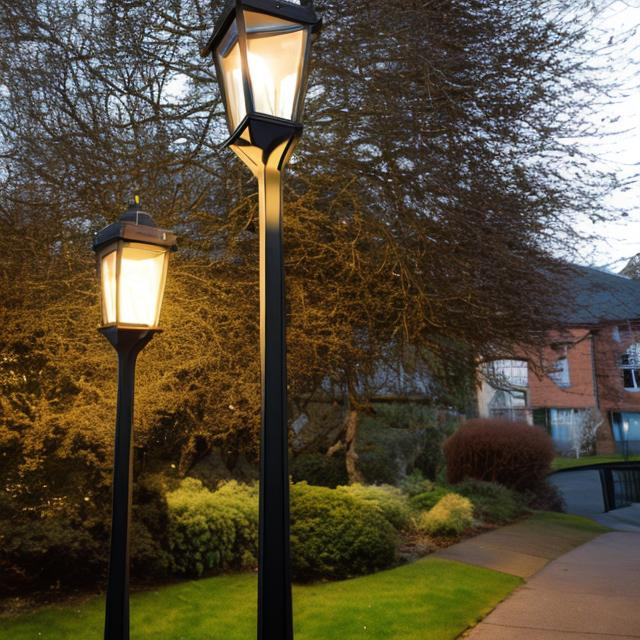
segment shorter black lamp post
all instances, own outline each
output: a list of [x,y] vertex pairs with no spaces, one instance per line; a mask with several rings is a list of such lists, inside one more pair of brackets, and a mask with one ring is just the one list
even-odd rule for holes
[[158,323],[165,285],[169,252],[176,249],[176,235],[158,228],[150,215],[140,211],[137,196],[136,200],[122,216],[119,221],[110,225],[95,235],[93,248],[97,255],[97,265],[101,291],[102,323],[100,330],[116,350],[118,357],[118,386],[113,483],[112,524],[104,639],[109,640],[129,640],[129,527],[132,495],[131,480],[133,463],[132,450],[132,426],[135,366],[138,354],[159,330]]

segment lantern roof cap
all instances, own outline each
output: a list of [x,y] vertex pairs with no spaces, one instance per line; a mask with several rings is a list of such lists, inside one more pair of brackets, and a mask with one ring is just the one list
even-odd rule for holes
[[311,0],[301,0],[301,5],[285,0],[229,0],[214,28],[213,34],[201,51],[201,56],[206,57],[213,52],[226,33],[228,28],[235,17],[237,8],[245,8],[311,26],[314,33],[321,28],[322,20],[316,14]]
[[177,236],[172,232],[159,228],[150,214],[141,211],[137,196],[135,201],[130,204],[127,210],[123,213],[118,221],[109,225],[94,235],[93,248],[95,252],[106,245],[120,240],[132,242],[137,242],[165,247],[175,251],[177,247]]

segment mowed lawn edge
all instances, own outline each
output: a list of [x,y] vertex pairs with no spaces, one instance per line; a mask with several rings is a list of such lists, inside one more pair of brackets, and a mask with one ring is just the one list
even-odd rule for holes
[[[522,582],[518,577],[430,556],[419,561],[367,576],[338,582],[294,586],[294,623],[296,640],[317,640],[363,638],[406,640],[429,639],[452,639],[484,617]],[[133,640],[248,640],[256,635],[256,576],[252,574],[236,574],[202,579],[133,594],[131,600],[131,636]],[[94,597],[82,603],[47,606],[26,615],[0,617],[0,639],[9,640],[101,640],[104,606],[103,598]]]
[[[524,581],[516,576],[431,556],[412,563],[350,580],[294,586],[294,623],[296,640],[327,640],[338,637],[344,640],[367,638],[390,640],[452,640],[481,620]],[[131,598],[132,640],[248,640],[255,637],[257,576],[243,573],[183,582],[133,594]],[[91,597],[84,600],[46,606],[29,613],[0,616],[0,640],[102,640],[104,597]],[[585,517],[539,512],[523,522],[529,528],[569,541],[571,546],[577,546],[609,530]]]

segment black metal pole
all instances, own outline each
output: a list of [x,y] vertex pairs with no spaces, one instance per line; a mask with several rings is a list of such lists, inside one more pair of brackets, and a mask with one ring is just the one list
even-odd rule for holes
[[628,461],[629,453],[629,444],[628,435],[628,431],[629,430],[625,431],[624,444],[624,461],[626,462]]
[[282,182],[280,168],[267,162],[262,170],[256,173],[259,183],[260,219],[260,332],[262,375],[262,418],[261,441],[260,507],[258,598],[258,640],[293,640],[289,539],[289,496],[287,400],[285,322],[285,299],[282,230]]
[[118,386],[113,479],[113,493],[112,522],[104,636],[105,640],[129,640],[129,527],[131,514],[133,457],[132,452],[133,433],[132,428],[135,370],[137,355],[153,336],[154,330],[145,330],[108,328],[101,331],[118,352]]

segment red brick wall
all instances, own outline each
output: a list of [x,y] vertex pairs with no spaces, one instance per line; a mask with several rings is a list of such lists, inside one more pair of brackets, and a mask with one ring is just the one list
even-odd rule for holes
[[[610,423],[609,411],[623,407],[633,411],[632,406],[640,410],[640,394],[630,394],[624,391],[621,374],[618,364],[623,348],[612,339],[614,324],[595,331],[588,328],[574,328],[565,332],[550,335],[550,344],[557,345],[544,350],[542,368],[552,367],[555,362],[566,353],[569,365],[570,387],[560,387],[542,371],[531,371],[529,383],[532,407],[585,409],[599,407],[604,422],[598,432],[596,450],[598,454],[609,454],[615,452],[615,444]],[[596,369],[594,373],[594,361]]]
[[624,389],[623,377],[619,366],[621,356],[632,343],[640,341],[640,336],[629,337],[619,342],[614,339],[615,323],[594,331],[594,335],[596,362],[596,378],[599,391],[600,404],[603,411],[613,410],[617,411],[640,412],[640,392],[628,391]]
[[[550,334],[549,342],[557,347],[544,349],[542,368],[551,367],[556,360],[564,355],[564,350],[560,345],[565,344],[569,365],[570,387],[560,387],[541,371],[536,372],[535,367],[530,367],[529,387],[530,391],[530,406],[534,408],[592,408],[598,406],[605,421],[598,433],[597,452],[601,454],[614,453],[615,446],[610,423],[610,411],[640,412],[640,392],[625,391],[620,364],[621,356],[630,344],[640,341],[640,336],[628,336],[621,340],[616,340],[616,323],[612,323],[596,328],[575,328],[563,333]],[[594,386],[597,390],[598,404],[594,391]]]
[[549,347],[544,350],[542,368],[546,369],[552,367],[557,360],[565,355],[565,348],[561,345],[566,345],[566,353],[569,365],[570,387],[560,387],[542,371],[536,371],[536,367],[530,366],[529,384],[530,392],[530,405],[534,408],[542,407],[555,408],[589,408],[595,406],[594,382],[592,362],[592,349],[589,329],[577,328],[561,333],[550,334],[550,344],[555,344],[556,348]]

